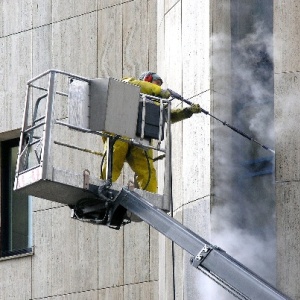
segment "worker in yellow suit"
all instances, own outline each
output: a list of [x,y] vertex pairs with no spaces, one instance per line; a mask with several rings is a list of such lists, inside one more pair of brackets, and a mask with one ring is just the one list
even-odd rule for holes
[[[112,173],[112,182],[116,181],[120,175],[125,161],[126,161],[136,175],[137,181],[139,188],[153,193],[157,193],[157,181],[156,172],[153,161],[153,153],[152,149],[145,150],[141,148],[119,140],[117,140],[114,145],[113,150]],[[140,87],[140,92],[146,94],[163,98],[168,99],[171,95],[170,91],[162,89],[161,86],[163,82],[160,76],[153,72],[148,71],[143,73],[138,79],[131,77],[123,78],[123,81]],[[171,122],[174,123],[190,117],[195,113],[200,113],[202,108],[197,104],[181,109],[176,109],[171,111]],[[101,173],[101,178],[104,179],[106,172],[106,165],[105,163]],[[103,138],[104,146],[107,152],[107,147],[106,138]]]

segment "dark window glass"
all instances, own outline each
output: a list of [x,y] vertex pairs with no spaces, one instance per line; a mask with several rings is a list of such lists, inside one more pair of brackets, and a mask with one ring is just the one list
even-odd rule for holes
[[6,141],[1,143],[1,223],[1,256],[8,256],[30,252],[32,244],[31,237],[31,198],[19,192],[13,192],[15,172],[18,150],[18,145],[19,139],[13,139],[15,140]]

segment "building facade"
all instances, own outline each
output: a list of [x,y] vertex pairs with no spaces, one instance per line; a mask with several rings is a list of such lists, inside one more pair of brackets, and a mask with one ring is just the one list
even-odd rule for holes
[[[296,1],[220,0],[127,0],[47,1],[31,0],[11,1],[5,0],[0,2],[0,76],[2,84],[0,88],[1,109],[0,116],[1,188],[0,299],[119,299],[233,299],[232,295],[190,266],[189,255],[143,222],[133,222],[116,231],[71,219],[69,206],[12,192],[27,81],[48,69],[57,69],[90,78],[136,76],[147,69],[157,71],[164,79],[164,88],[171,88],[223,120],[276,151],[276,155],[228,128],[223,123],[201,113],[172,126],[172,188],[173,214],[176,219],[207,240],[218,246],[293,299],[300,299],[298,257],[299,239],[298,202],[298,145],[300,140],[297,129],[298,61],[298,44],[297,18],[300,13]],[[63,170],[74,166],[87,167],[96,175],[99,169],[100,159],[97,155],[70,151],[70,156],[58,155]],[[103,151],[102,139],[87,135],[82,140],[75,134],[65,133],[65,142],[97,152]],[[161,160],[157,165],[159,181],[159,194],[164,192],[164,164]],[[125,185],[134,176],[127,165],[118,182]],[[176,100],[173,105],[179,107],[186,105]],[[62,103],[61,114],[66,112]]]

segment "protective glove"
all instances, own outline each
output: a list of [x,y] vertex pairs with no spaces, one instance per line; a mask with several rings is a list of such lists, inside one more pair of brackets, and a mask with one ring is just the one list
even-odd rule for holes
[[202,110],[199,104],[192,104],[190,107],[191,112],[194,113],[201,113]]
[[167,90],[161,89],[160,96],[161,97],[167,99],[171,96],[170,92]]

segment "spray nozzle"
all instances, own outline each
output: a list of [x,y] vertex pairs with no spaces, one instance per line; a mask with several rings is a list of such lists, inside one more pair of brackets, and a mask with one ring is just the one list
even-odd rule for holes
[[183,97],[181,95],[170,89],[168,89],[169,93],[170,91],[171,97],[175,98],[179,100],[183,100]]

